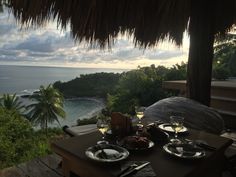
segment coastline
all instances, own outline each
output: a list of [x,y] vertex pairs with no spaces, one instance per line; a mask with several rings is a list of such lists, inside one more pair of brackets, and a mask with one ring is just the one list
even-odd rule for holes
[[95,97],[73,97],[69,98],[65,98],[65,100],[71,101],[76,100],[89,100],[104,104],[105,106],[105,98]]
[[[67,115],[65,119],[59,119],[60,125],[56,122],[54,122],[48,126],[52,128],[57,127],[61,127],[65,125],[66,125],[70,127],[80,126],[79,122],[82,121],[83,123],[87,121],[89,122],[97,116],[105,106],[106,105],[105,100],[106,99],[95,97],[74,97],[72,98],[65,98],[64,106],[64,110],[65,110]],[[27,105],[31,104],[32,100],[29,99],[29,97],[21,96],[17,95],[19,96],[21,101],[26,105]],[[38,129],[40,127],[35,126],[34,128]]]
[[[86,113],[82,115],[77,114],[73,116],[72,115],[68,115],[65,121],[67,121],[66,125],[65,123],[64,125],[64,120],[61,120],[60,122],[61,126],[68,125],[66,126],[73,127],[80,126],[81,124],[79,123],[80,121],[84,123],[85,122],[90,122],[90,120],[92,120],[100,113],[103,108],[105,108],[105,100],[101,98],[93,97],[75,97],[73,98],[66,98],[65,101],[74,102],[75,104],[75,105],[80,103],[75,103],[78,101],[86,101],[95,103],[97,106],[96,105],[94,109],[94,107],[90,109],[91,108],[85,107],[88,108],[88,109]],[[77,110],[81,108],[76,109]],[[56,123],[52,124],[55,125],[55,124]],[[79,104],[78,106],[80,106]],[[82,111],[84,111],[83,109]],[[69,123],[70,121],[70,125]]]

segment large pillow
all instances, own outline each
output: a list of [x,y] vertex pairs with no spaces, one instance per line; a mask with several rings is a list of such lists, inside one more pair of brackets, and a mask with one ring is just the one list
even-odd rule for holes
[[171,97],[159,101],[148,107],[147,108],[144,113],[146,121],[151,122],[158,120],[160,120],[164,122],[169,122],[169,118],[172,113],[175,112],[181,112],[183,115],[185,119],[184,125],[191,128],[200,130],[204,130],[204,131],[216,134],[221,134],[224,129],[224,122],[222,118],[217,111],[212,108],[208,107],[190,99],[183,97]]

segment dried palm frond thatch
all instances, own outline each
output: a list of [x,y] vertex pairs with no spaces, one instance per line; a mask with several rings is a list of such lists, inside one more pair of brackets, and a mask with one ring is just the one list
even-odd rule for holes
[[188,91],[189,97],[209,106],[210,98],[210,92],[211,72],[213,53],[213,45],[215,35],[222,34],[229,30],[236,21],[236,0],[140,0],[6,0],[15,17],[21,24],[29,26],[39,26],[43,25],[51,18],[57,21],[59,27],[63,29],[69,26],[71,27],[72,35],[75,40],[80,42],[85,40],[92,44],[98,44],[102,47],[111,46],[117,36],[121,33],[125,33],[134,38],[135,45],[143,48],[155,46],[159,42],[165,39],[175,42],[177,45],[181,45],[184,31],[187,29],[190,36],[190,46],[188,68]]
[[[36,26],[43,25],[51,18],[56,19],[60,27],[65,28],[69,25],[71,26],[72,34],[75,39],[79,41],[85,40],[91,43],[99,43],[101,46],[110,45],[120,32],[122,33],[126,32],[130,35],[133,35],[135,44],[142,47],[147,47],[156,45],[159,42],[166,38],[180,45],[182,41],[183,33],[188,27],[189,20],[191,19],[192,2],[200,0],[117,0],[8,0],[10,6],[16,18],[23,24]],[[235,0],[216,0],[210,2],[211,6],[208,10],[211,15],[215,25],[214,30],[215,34],[229,29],[235,21],[235,13],[236,9]],[[198,12],[202,12],[200,8]]]

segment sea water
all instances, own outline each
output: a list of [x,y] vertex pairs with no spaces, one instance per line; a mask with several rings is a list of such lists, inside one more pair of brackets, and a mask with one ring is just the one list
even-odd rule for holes
[[[9,93],[11,94],[15,93],[18,95],[32,94],[36,90],[42,85],[47,85],[54,82],[59,80],[63,82],[68,81],[75,78],[80,76],[82,74],[86,74],[102,72],[107,72],[120,73],[127,70],[117,69],[112,69],[90,68],[73,68],[51,67],[25,66],[8,66],[0,65],[0,95],[5,93]],[[77,120],[91,117],[97,114],[104,107],[104,103],[102,100],[91,98],[78,98],[76,99],[65,100],[64,108],[66,112],[66,119],[60,119],[61,126],[65,125],[72,126],[77,124]],[[55,127],[56,126],[60,126],[55,121],[51,126]]]
[[27,66],[12,66],[0,65],[0,94],[7,93],[29,93],[37,89],[42,85],[47,85],[51,83],[53,83],[57,81],[61,81],[63,82],[68,81],[80,76],[82,74],[86,74],[104,72],[120,73],[127,70],[117,69],[92,68],[77,68],[49,67]]

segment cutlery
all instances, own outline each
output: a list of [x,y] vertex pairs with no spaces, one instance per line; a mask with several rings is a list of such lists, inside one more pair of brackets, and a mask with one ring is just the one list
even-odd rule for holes
[[150,164],[150,162],[147,162],[134,168],[126,172],[119,176],[121,177],[125,177],[129,175],[133,174],[137,172],[143,168]]
[[122,170],[117,176],[118,177],[119,177],[126,172],[138,166],[138,165],[134,163],[130,165]]
[[202,148],[206,150],[209,150],[214,151],[218,148],[209,145],[209,144],[201,140],[194,140],[186,139],[184,140],[188,143],[192,143],[192,144]]
[[209,145],[209,144],[202,142],[200,142],[196,141],[196,143],[195,141],[196,145],[204,149],[214,151],[218,148],[216,148],[214,147]]

